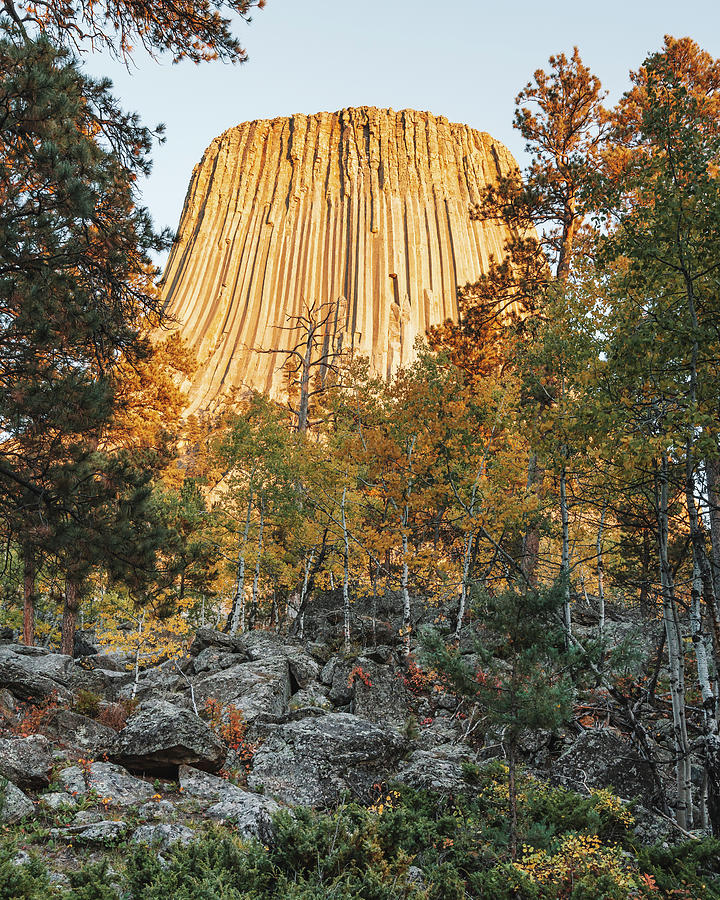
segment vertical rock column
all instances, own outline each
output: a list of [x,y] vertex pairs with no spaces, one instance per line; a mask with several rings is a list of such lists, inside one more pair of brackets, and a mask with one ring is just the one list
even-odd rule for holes
[[211,408],[218,397],[230,389],[248,387],[282,398],[285,388],[281,353],[259,353],[287,348],[298,340],[285,326],[307,306],[345,298],[338,327],[343,345],[369,357],[374,370],[384,376],[412,360],[414,340],[432,325],[457,316],[456,286],[475,281],[486,270],[491,256],[501,258],[507,233],[499,224],[471,222],[468,207],[479,199],[483,188],[516,165],[506,148],[485,134],[428,113],[361,108],[243,123],[215,139],[194,171],[164,282],[165,306],[198,359],[198,369],[190,388],[190,410]]

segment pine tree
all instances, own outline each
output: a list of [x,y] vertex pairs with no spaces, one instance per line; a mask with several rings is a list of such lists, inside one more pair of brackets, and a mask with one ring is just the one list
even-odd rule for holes
[[438,632],[430,630],[423,631],[422,640],[429,665],[447,675],[457,691],[477,705],[488,721],[500,731],[508,762],[509,837],[511,854],[514,860],[517,852],[517,797],[516,778],[518,745],[524,731],[541,729],[554,730],[570,717],[572,710],[573,688],[568,671],[576,661],[575,654],[566,649],[562,619],[564,588],[561,581],[541,592],[528,587],[526,583],[514,584],[505,592],[496,596],[483,593],[473,605],[476,627],[473,651],[480,664],[477,669],[470,667],[454,645],[446,644]]
[[147,212],[134,203],[134,179],[148,170],[151,133],[120,112],[105,83],[83,77],[70,57],[41,38],[37,41],[0,39],[0,133],[0,386],[0,505],[10,535],[21,540],[26,568],[25,640],[32,641],[32,595],[34,578],[54,530],[77,514],[65,488],[69,469],[91,464],[111,423],[115,407],[115,374],[121,359],[130,365],[148,356],[149,344],[139,334],[139,322],[159,320],[158,297],[148,278],[153,270],[148,253],[166,247],[166,238],[155,234]]

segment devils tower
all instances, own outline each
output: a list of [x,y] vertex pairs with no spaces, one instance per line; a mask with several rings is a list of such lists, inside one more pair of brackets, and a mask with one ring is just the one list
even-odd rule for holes
[[364,107],[239,124],[213,141],[194,171],[164,281],[165,306],[198,358],[198,369],[190,389],[191,409],[206,409],[229,388],[253,388],[280,397],[284,391],[283,353],[258,352],[285,349],[298,341],[287,325],[309,305],[341,300],[339,321],[329,323],[344,347],[368,356],[375,372],[386,375],[413,358],[415,339],[431,325],[457,316],[456,287],[475,280],[487,269],[491,255],[501,258],[507,233],[500,224],[471,221],[468,208],[479,199],[484,188],[517,165],[505,147],[488,135],[429,113]]

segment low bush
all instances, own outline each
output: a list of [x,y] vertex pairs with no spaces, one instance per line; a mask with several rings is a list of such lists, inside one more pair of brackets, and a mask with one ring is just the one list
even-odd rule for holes
[[[451,798],[392,785],[381,792],[369,809],[349,801],[329,813],[300,808],[279,813],[274,820],[274,840],[270,846],[243,840],[227,829],[213,828],[189,845],[163,854],[162,860],[152,848],[137,846],[126,851],[120,887],[124,900],[271,900],[465,900],[622,900],[626,898],[664,898],[676,900],[720,900],[720,841],[693,841],[674,848],[640,848],[634,838],[632,812],[609,791],[598,791],[585,798],[522,775],[518,783],[520,848],[516,860],[510,859],[507,811],[507,773],[503,765],[494,764],[472,772],[472,793]],[[37,863],[18,867],[12,863],[13,849],[4,848],[0,860],[0,898],[107,900],[113,894],[102,866],[73,873],[70,886],[52,892],[43,868]]]

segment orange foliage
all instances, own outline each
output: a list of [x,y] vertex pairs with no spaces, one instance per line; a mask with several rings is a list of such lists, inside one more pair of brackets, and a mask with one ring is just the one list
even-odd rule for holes
[[256,749],[255,745],[246,740],[247,723],[241,709],[230,703],[223,703],[211,697],[206,703],[205,712],[208,717],[208,724],[211,729],[235,755],[235,759],[247,772],[249,768]]
[[54,711],[60,708],[57,698],[57,695],[55,693],[38,704],[27,704],[22,709],[22,716],[19,722],[10,728],[11,733],[24,737],[41,733],[48,719]]
[[369,675],[363,670],[361,666],[358,665],[354,666],[349,675],[347,682],[348,688],[351,688],[354,684],[356,679],[361,680],[367,687],[371,687],[372,683]]

